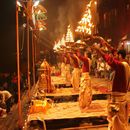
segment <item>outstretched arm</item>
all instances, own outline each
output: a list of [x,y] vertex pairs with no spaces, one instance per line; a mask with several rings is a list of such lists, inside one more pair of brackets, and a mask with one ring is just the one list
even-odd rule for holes
[[99,48],[98,47],[94,45],[92,48],[96,50],[98,54],[100,54],[109,65],[116,70],[118,66],[122,65],[120,64],[122,63],[113,57],[107,54]]
[[114,47],[109,44],[106,40],[101,37],[95,37],[93,38],[98,38],[99,39],[101,44],[103,45],[101,46],[105,46],[111,51],[116,50]]
[[91,48],[97,51],[97,53],[101,55],[103,58],[105,56],[105,52],[101,49],[95,45],[94,44]]

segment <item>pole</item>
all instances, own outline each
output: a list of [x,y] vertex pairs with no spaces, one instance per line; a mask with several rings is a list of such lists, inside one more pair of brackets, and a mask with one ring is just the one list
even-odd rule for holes
[[35,48],[34,47],[35,51],[34,54],[35,52],[35,61],[36,63],[39,59],[38,58],[38,50],[39,46],[38,48],[39,42],[39,32],[36,33],[37,36],[35,40],[35,46],[34,44]]
[[20,62],[19,55],[20,57],[19,48],[19,38],[18,23],[18,11],[17,0],[16,1],[16,42],[17,56],[17,70],[18,84],[18,119],[19,117],[18,122],[18,127],[22,129],[22,115],[21,106],[20,91]]
[[[27,76],[28,90],[28,97],[30,101],[30,49],[29,45],[30,47],[29,42],[29,17],[27,14]],[[27,7],[28,9],[28,6]]]
[[33,29],[32,31],[32,60],[33,72],[33,85],[35,85],[35,49],[34,51],[35,45],[34,40]]
[[37,62],[37,48],[38,40],[38,36],[35,40],[35,45],[34,43],[35,49],[34,47],[35,58],[35,62]]

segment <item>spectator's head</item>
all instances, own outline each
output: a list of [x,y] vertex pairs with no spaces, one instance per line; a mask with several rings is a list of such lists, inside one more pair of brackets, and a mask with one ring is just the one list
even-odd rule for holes
[[126,51],[123,49],[124,50],[119,50],[118,53],[119,60],[125,59],[126,55]]

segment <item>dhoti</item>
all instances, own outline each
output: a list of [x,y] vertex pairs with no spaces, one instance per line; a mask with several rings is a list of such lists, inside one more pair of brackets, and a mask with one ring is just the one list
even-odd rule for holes
[[74,90],[77,91],[79,90],[80,80],[80,73],[81,75],[80,70],[79,68],[74,68],[73,73],[72,71],[72,76],[71,83]]
[[70,69],[70,64],[66,64],[65,68],[66,76],[66,81],[69,82],[70,82],[71,78]]
[[79,101],[79,105],[81,110],[84,111],[87,109],[88,109],[88,108],[90,105],[92,101],[92,93],[91,82],[90,78],[89,73],[83,73],[81,78],[80,87]]
[[126,93],[112,93],[112,94],[108,103],[108,119],[109,123],[108,130],[128,130],[128,105],[126,95]]
[[63,62],[61,65],[61,76],[64,77],[66,76],[65,64]]

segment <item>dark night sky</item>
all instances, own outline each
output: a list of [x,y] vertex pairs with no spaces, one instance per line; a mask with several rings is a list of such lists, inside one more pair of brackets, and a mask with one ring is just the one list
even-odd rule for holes
[[[53,41],[62,36],[62,34],[66,33],[66,29],[69,23],[72,26],[73,30],[74,32],[74,30],[77,25],[77,23],[81,18],[86,6],[87,1],[85,0],[45,0],[41,2],[43,5],[47,10],[47,14],[46,14],[48,19],[45,21],[47,25],[47,30],[41,33],[41,37],[44,39],[45,39],[51,43],[52,44],[55,42]],[[2,0],[0,6],[0,71],[6,71],[10,70],[11,67],[16,68],[16,52],[15,33],[15,0]],[[44,44],[48,44],[49,42],[48,43],[44,43]]]
[[15,52],[15,1],[13,0],[2,0],[0,6],[0,71],[4,71],[9,68],[11,67],[9,66],[13,66],[15,65],[14,61],[15,63],[15,54],[14,56]]

